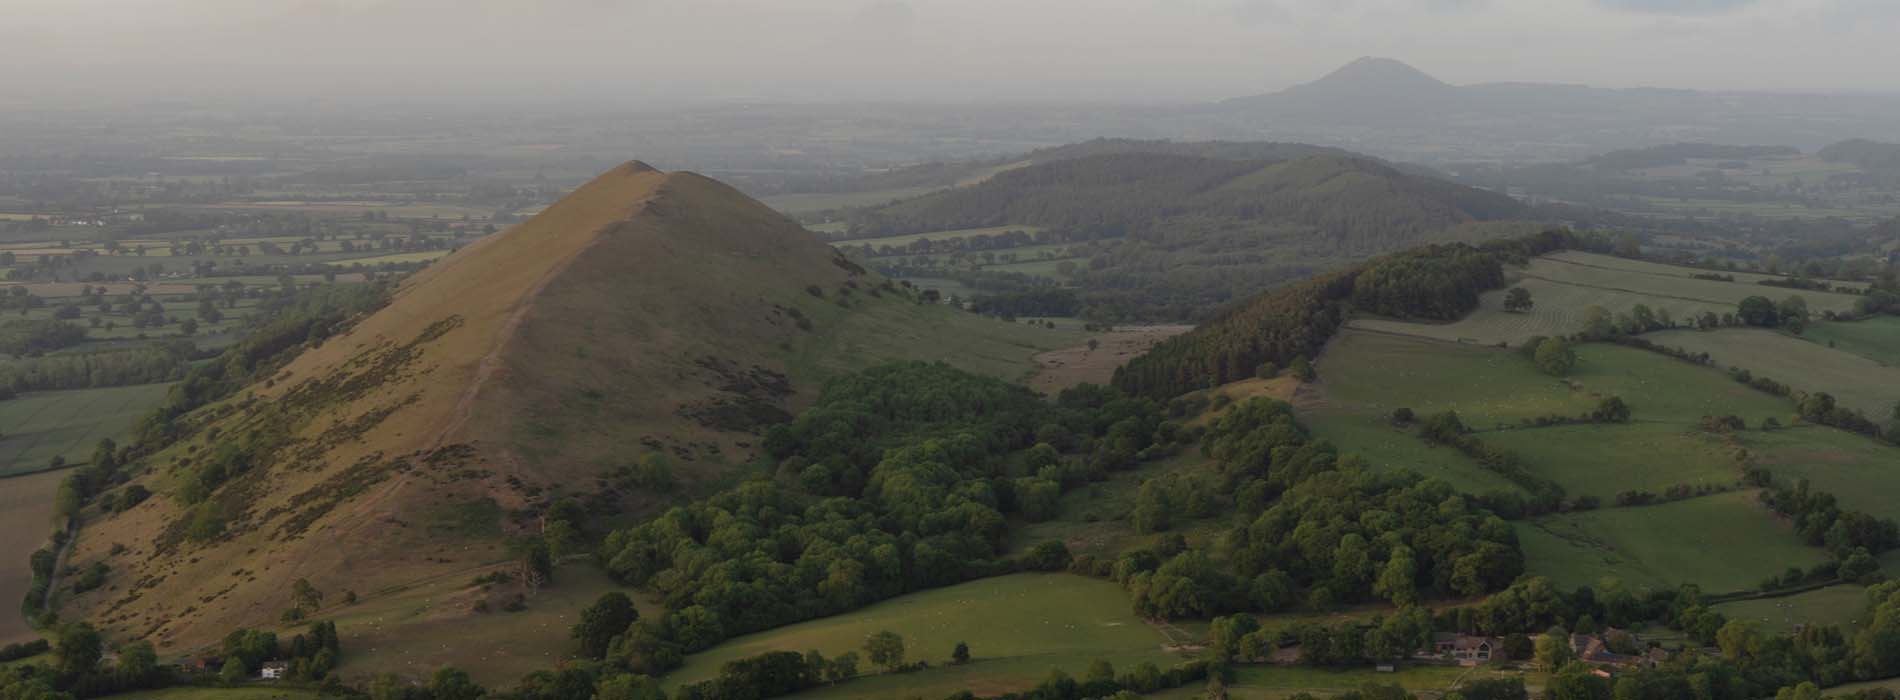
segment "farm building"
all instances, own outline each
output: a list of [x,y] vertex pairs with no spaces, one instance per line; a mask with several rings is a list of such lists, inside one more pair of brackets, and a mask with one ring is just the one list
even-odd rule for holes
[[264,663],[260,669],[260,678],[266,680],[279,680],[289,676],[289,663],[282,661],[271,661]]
[[1486,637],[1457,634],[1441,634],[1436,637],[1433,648],[1437,658],[1454,660],[1463,665],[1472,666],[1490,662],[1499,644],[1496,640]]

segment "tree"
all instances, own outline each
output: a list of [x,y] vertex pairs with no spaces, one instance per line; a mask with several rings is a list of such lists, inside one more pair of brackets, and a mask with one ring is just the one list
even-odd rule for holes
[[1540,667],[1552,670],[1559,669],[1575,658],[1570,643],[1568,632],[1561,627],[1552,627],[1536,640],[1534,659]]
[[959,641],[955,646],[952,653],[951,658],[953,664],[961,665],[969,663],[971,659],[970,649],[966,643]]
[[1760,296],[1751,296],[1742,300],[1738,305],[1737,316],[1742,324],[1751,326],[1762,327],[1773,327],[1777,325],[1779,320],[1779,311],[1774,302],[1766,297]]
[[603,658],[615,637],[625,633],[630,626],[639,619],[638,612],[629,598],[621,592],[613,591],[602,595],[591,605],[581,611],[578,621],[571,630],[571,637],[579,641],[582,653],[589,658]]
[[1791,332],[1797,334],[1803,333],[1809,322],[1809,311],[1805,299],[1799,295],[1792,295],[1781,301],[1776,310],[1781,326]]
[[1374,593],[1386,598],[1394,604],[1402,607],[1413,604],[1417,598],[1416,571],[1417,566],[1414,550],[1402,545],[1394,548],[1388,561],[1373,584]]
[[226,659],[220,670],[219,675],[219,680],[228,685],[234,685],[248,678],[249,672],[242,660],[235,657]]
[[1534,303],[1530,291],[1520,287],[1514,287],[1507,291],[1502,307],[1508,312],[1525,312],[1534,308]]
[[392,673],[384,673],[372,679],[367,689],[369,698],[373,700],[404,700],[406,694],[406,685],[401,678]]
[[444,667],[435,672],[428,687],[432,700],[476,700],[487,694],[487,690],[474,682],[466,672],[452,667]]
[[1317,378],[1316,372],[1310,361],[1303,355],[1295,357],[1289,365],[1288,372],[1299,381],[1303,383],[1310,383]]
[[603,679],[598,686],[596,700],[667,700],[664,691],[658,681],[651,676],[621,673]]
[[1071,553],[1063,542],[1059,540],[1049,540],[1036,544],[1030,551],[1026,558],[1025,563],[1029,568],[1039,571],[1061,571],[1067,569],[1071,560]]
[[1625,423],[1629,421],[1631,416],[1631,409],[1619,396],[1611,396],[1600,401],[1598,405],[1591,413],[1591,419],[1596,422],[1619,423]]
[[1554,376],[1565,376],[1574,368],[1578,361],[1577,355],[1562,338],[1548,338],[1539,345],[1535,354],[1535,364],[1541,371]]
[[147,686],[157,679],[160,668],[155,650],[149,641],[140,640],[121,646],[115,669],[115,674],[120,684],[129,688],[138,688]]
[[896,633],[885,630],[871,634],[866,640],[863,647],[870,661],[889,670],[895,670],[903,665],[905,656],[904,640]]
[[305,578],[298,578],[293,583],[292,597],[294,605],[299,608],[306,608],[313,611],[321,608],[323,594]]
[[84,623],[67,624],[60,628],[54,651],[58,670],[64,676],[74,677],[92,672],[103,655],[103,644],[101,636],[91,625]]

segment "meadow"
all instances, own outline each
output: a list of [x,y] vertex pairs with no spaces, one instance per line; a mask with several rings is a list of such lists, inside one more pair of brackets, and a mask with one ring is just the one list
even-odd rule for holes
[[1867,611],[1866,589],[1862,586],[1848,584],[1832,586],[1788,596],[1739,601],[1715,605],[1714,609],[1733,620],[1751,620],[1759,622],[1765,632],[1776,634],[1793,633],[1795,625],[1835,625],[1850,635],[1859,627]]
[[23,600],[31,584],[30,572],[25,564],[32,552],[46,543],[53,527],[54,511],[54,496],[60,482],[65,476],[65,472],[47,472],[26,476],[0,478],[0,603],[0,645],[29,640],[36,636],[21,614],[18,603]]
[[1900,518],[1900,504],[1891,495],[1900,492],[1900,470],[1893,469],[1900,461],[1900,448],[1883,445],[1865,437],[1819,426],[1803,426],[1771,431],[1750,430],[1742,435],[1743,442],[1752,453],[1754,466],[1770,470],[1782,482],[1791,485],[1802,479],[1810,480],[1814,489],[1833,494],[1844,507],[1890,518]]
[[1060,324],[1054,329],[1022,322],[1008,322],[960,311],[944,305],[922,304],[887,297],[867,300],[863,305],[848,311],[833,304],[820,305],[809,315],[818,331],[809,342],[797,343],[786,359],[793,375],[825,377],[884,361],[903,360],[943,361],[966,371],[1011,380],[1024,379],[1035,370],[1034,356],[1040,353],[1075,346],[1091,335],[1073,324]]
[[1645,336],[1658,343],[1708,353],[1719,366],[1745,368],[1757,376],[1768,377],[1801,391],[1830,393],[1844,406],[1858,410],[1877,420],[1887,418],[1900,398],[1900,367],[1882,365],[1869,358],[1773,331],[1760,329],[1723,329],[1707,332],[1678,330],[1654,333]]
[[171,384],[149,384],[132,386],[29,393],[7,401],[0,401],[0,426],[5,426],[5,434],[0,436],[0,476],[23,473],[46,468],[54,456],[64,457],[68,463],[85,462],[101,438],[113,438],[123,444],[135,422],[161,401]]
[[1673,485],[1715,488],[1734,488],[1741,478],[1735,448],[1718,438],[1680,424],[1643,422],[1626,425],[1576,425],[1504,431],[1483,435],[1485,443],[1531,456],[1526,465],[1532,473],[1556,481],[1570,496],[1593,496],[1611,504],[1619,491],[1637,490],[1660,494]]
[[1824,322],[1811,325],[1801,337],[1829,348],[1857,355],[1890,367],[1900,367],[1900,317],[1882,316],[1851,322]]
[[884,246],[903,247],[920,240],[945,241],[972,237],[980,235],[997,235],[1013,231],[1018,231],[1032,235],[1040,231],[1042,227],[1021,225],[1008,225],[1002,226],[939,231],[874,238],[858,238],[830,241],[837,245],[851,247],[870,245],[880,248]]
[[1713,594],[1756,589],[1762,579],[1791,566],[1809,567],[1827,560],[1824,550],[1803,545],[1788,527],[1755,501],[1754,491],[1735,491],[1652,506],[1611,508],[1553,516],[1516,523],[1530,572],[1547,577],[1563,589],[1593,584],[1608,576],[1640,589],[1662,589],[1692,583]]
[[1529,312],[1510,312],[1503,309],[1504,288],[1481,294],[1480,308],[1451,323],[1418,323],[1385,319],[1356,319],[1350,323],[1353,327],[1475,344],[1514,344],[1534,335],[1565,335],[1581,331],[1585,325],[1585,310],[1596,305],[1614,313],[1622,313],[1641,303],[1660,313],[1666,312],[1679,323],[1709,310],[1718,314],[1734,311],[1741,300],[1752,295],[1780,299],[1795,293],[1803,297],[1816,317],[1825,311],[1850,312],[1858,297],[1842,294],[1791,290],[1760,285],[1739,272],[1735,282],[1694,279],[1697,270],[1573,251],[1537,258],[1521,269],[1507,270],[1510,284],[1530,291],[1535,305]]
[[[848,613],[734,639],[688,658],[686,665],[665,677],[668,688],[712,677],[724,662],[772,650],[817,650],[829,657],[859,649],[867,635],[885,629],[903,636],[908,660],[930,661],[931,669],[911,673],[872,675],[840,685],[810,691],[798,697],[849,697],[873,700],[945,696],[964,688],[985,696],[1028,688],[1059,667],[1079,677],[1093,660],[1104,659],[1124,670],[1147,660],[1164,668],[1185,658],[1163,648],[1171,639],[1133,614],[1125,594],[1112,582],[1065,574],[1014,574],[906,595]],[[951,650],[959,641],[969,645],[974,662],[963,666],[948,665]],[[861,662],[861,670],[871,673],[868,663]]]

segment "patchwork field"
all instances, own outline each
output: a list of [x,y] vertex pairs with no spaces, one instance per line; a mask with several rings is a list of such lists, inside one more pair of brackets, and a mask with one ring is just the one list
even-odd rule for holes
[[[1062,574],[1017,574],[907,595],[849,613],[734,639],[688,658],[685,666],[665,677],[669,687],[712,677],[724,662],[770,650],[817,650],[829,657],[858,649],[869,634],[886,629],[903,636],[908,660],[929,660],[931,669],[914,673],[873,675],[838,686],[810,691],[799,697],[824,698],[848,697],[878,700],[917,697],[943,697],[965,688],[984,696],[1025,689],[1043,679],[1055,667],[1079,676],[1094,659],[1104,659],[1124,669],[1147,660],[1165,668],[1183,658],[1162,648],[1170,638],[1132,614],[1126,595],[1112,582]],[[966,666],[948,666],[949,653],[958,641],[969,645],[974,661]],[[861,662],[861,669],[870,673],[869,664]]]
[[1732,602],[1718,605],[1714,608],[1731,619],[1752,620],[1760,622],[1764,631],[1779,634],[1791,633],[1796,625],[1834,625],[1851,635],[1859,626],[1865,616],[1867,604],[1865,587],[1856,585],[1838,585],[1784,597]]
[[1653,506],[1605,509],[1542,518],[1516,524],[1530,571],[1547,577],[1564,589],[1591,584],[1610,576],[1639,588],[1671,588],[1692,582],[1711,594],[1755,589],[1761,580],[1790,566],[1810,567],[1828,559],[1823,550],[1802,545],[1788,527],[1756,502],[1753,491],[1737,491]]
[[26,563],[32,552],[46,543],[52,529],[54,514],[54,495],[66,472],[49,472],[33,475],[0,479],[0,601],[6,604],[0,608],[0,645],[32,639],[34,634],[20,613],[18,603],[23,600],[31,584],[31,577]]
[[1081,344],[1090,334],[1073,325],[1059,325],[1054,329],[1022,323],[1012,323],[961,312],[945,306],[890,302],[868,304],[853,313],[829,304],[811,315],[819,329],[842,325],[836,332],[818,334],[816,341],[798,344],[787,361],[794,373],[809,372],[820,377],[895,359],[944,361],[966,371],[1013,380],[1026,378],[1037,368],[1032,358],[1040,353]]
[[1379,319],[1360,319],[1350,322],[1353,327],[1477,344],[1517,343],[1532,335],[1564,335],[1583,330],[1586,308],[1597,305],[1613,313],[1625,312],[1640,303],[1680,321],[1710,310],[1718,314],[1734,311],[1741,300],[1750,296],[1763,296],[1778,300],[1795,293],[1803,296],[1816,317],[1824,311],[1851,311],[1857,296],[1785,289],[1755,284],[1738,274],[1735,282],[1693,279],[1690,275],[1700,271],[1588,253],[1569,252],[1533,259],[1526,267],[1506,272],[1513,284],[1531,292],[1535,306],[1530,312],[1503,311],[1504,289],[1483,293],[1480,308],[1456,322],[1429,324]]
[[1818,344],[1866,358],[1887,366],[1900,366],[1900,317],[1882,316],[1851,322],[1825,322],[1814,324],[1805,331],[1803,337]]
[[1768,377],[1802,391],[1822,391],[1832,394],[1841,405],[1861,411],[1877,419],[1887,417],[1900,399],[1900,367],[1882,365],[1864,356],[1829,348],[1824,345],[1773,331],[1758,329],[1722,329],[1708,332],[1679,330],[1654,333],[1645,336],[1658,343],[1680,347],[1696,352],[1707,352],[1720,366],[1746,368],[1755,375]]
[[6,430],[0,438],[0,476],[23,473],[46,468],[52,457],[61,456],[70,464],[87,460],[101,438],[114,438],[122,443],[135,422],[163,399],[171,384],[150,384],[134,386],[33,393],[0,403],[0,425]]

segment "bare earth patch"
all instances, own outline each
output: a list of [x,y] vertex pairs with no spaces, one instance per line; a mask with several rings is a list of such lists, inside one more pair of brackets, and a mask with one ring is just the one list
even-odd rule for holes
[[1115,370],[1164,340],[1192,329],[1188,324],[1120,327],[1095,337],[1096,347],[1092,349],[1086,344],[1035,355],[1037,370],[1028,383],[1031,388],[1048,396],[1084,383],[1109,384]]

